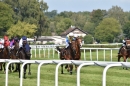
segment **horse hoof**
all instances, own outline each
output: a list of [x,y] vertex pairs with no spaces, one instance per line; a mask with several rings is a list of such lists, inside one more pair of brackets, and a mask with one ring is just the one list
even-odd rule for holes
[[28,75],[31,75],[31,72],[28,72]]
[[14,70],[13,72],[18,72],[18,70]]
[[68,72],[71,70],[67,69],[67,73]]
[[72,72],[70,72],[70,75],[72,75]]

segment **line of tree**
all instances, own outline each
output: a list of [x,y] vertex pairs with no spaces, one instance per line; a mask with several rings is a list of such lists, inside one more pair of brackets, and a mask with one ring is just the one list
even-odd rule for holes
[[85,43],[92,43],[93,41],[93,39],[101,43],[107,42],[108,43],[117,42],[121,42],[123,38],[128,37],[126,38],[130,38],[130,12],[124,12],[122,8],[118,6],[113,6],[108,10],[97,9],[92,11],[93,12],[86,11],[82,12],[78,12],[66,11],[58,13],[57,10],[53,10],[49,12],[47,11],[49,7],[46,2],[43,1],[45,0],[1,0],[0,3],[0,34],[1,36],[5,34],[6,33],[10,35],[8,36],[19,36],[26,35],[29,37],[45,35],[52,35],[52,33],[55,33],[55,35],[59,35],[64,31],[70,27],[72,25],[77,27],[87,32],[90,35],[85,36],[84,39]]

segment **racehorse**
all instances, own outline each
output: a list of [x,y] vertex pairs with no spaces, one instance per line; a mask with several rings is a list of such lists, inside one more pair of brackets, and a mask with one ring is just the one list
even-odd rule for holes
[[[10,59],[18,59],[18,57],[16,55],[19,49],[19,42],[18,41],[14,41],[14,48],[10,50]],[[18,71],[18,66],[16,62],[16,69],[13,71],[16,72]],[[14,65],[12,63],[12,67],[14,70]]]
[[74,41],[72,41],[72,48],[74,55],[74,60],[80,60],[81,54],[80,49],[82,46],[82,39],[79,37],[75,37]]
[[[124,62],[126,62],[127,58],[130,57],[130,40],[126,40],[126,46],[122,47],[119,54],[118,55],[118,62],[120,62],[120,58],[123,57]],[[127,69],[127,68],[126,67],[126,69]]]
[[[23,49],[22,47],[18,53],[18,59],[30,60],[31,55],[30,54],[28,55],[25,51],[25,46],[26,42],[23,43]],[[24,66],[24,74],[23,78],[26,79],[26,76],[27,64]],[[18,65],[19,77],[20,79],[20,63],[18,63]],[[31,75],[31,71],[30,66],[32,64],[29,64],[29,70],[28,74]]]
[[[82,39],[80,37],[76,37],[70,41],[72,42],[70,44],[69,42],[69,47],[67,48],[61,48],[57,47],[57,49],[60,53],[60,59],[63,60],[80,60],[81,55],[80,48],[82,45]],[[73,66],[73,65],[67,65],[64,67],[68,69],[69,72],[70,70],[70,74],[72,74]],[[61,74],[63,74],[63,65],[61,65]],[[77,70],[77,66],[75,65],[76,70]]]
[[[59,48],[58,46],[56,47],[57,49],[60,53],[60,59],[63,60],[73,60],[73,55],[71,45],[71,43],[68,44],[70,45],[66,48]],[[68,71],[68,73],[69,71],[72,76],[73,65],[71,63],[70,65],[66,65],[65,67]],[[61,65],[61,74],[63,74],[63,65]]]
[[[82,39],[79,37],[75,37],[74,41],[72,41],[72,49],[74,54],[74,58],[72,59],[76,60],[80,60],[81,56],[81,52],[80,49],[82,46]],[[77,68],[76,64],[75,67],[76,69],[74,70],[77,70]]]
[[[1,51],[0,54],[0,59],[10,59],[10,57],[8,53],[9,52],[7,47],[5,47],[0,50]],[[0,63],[1,69],[2,71],[2,66],[3,64],[4,71],[4,73],[6,69],[5,68],[5,63]],[[11,70],[10,69],[10,71],[11,71]]]

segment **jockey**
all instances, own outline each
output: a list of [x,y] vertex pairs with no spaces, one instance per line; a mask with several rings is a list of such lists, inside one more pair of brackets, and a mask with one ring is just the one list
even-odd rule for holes
[[123,43],[118,52],[119,55],[121,50],[121,49],[126,46],[126,42],[127,38],[126,38],[122,40]]
[[14,42],[19,42],[19,41],[18,37],[15,37],[14,40]]
[[27,37],[25,36],[24,36],[20,39],[19,44],[19,50],[20,52],[21,48],[25,49],[26,54],[29,55],[30,55],[30,47],[27,41]]
[[75,39],[79,36],[76,34],[74,34],[74,36],[73,40],[77,40]]
[[69,33],[66,37],[66,42],[65,40],[66,44],[66,49],[69,45],[69,42],[70,44],[73,38],[74,33],[73,35],[73,33]]
[[9,39],[7,35],[5,35],[4,38],[4,47],[8,49],[8,54],[10,57],[10,43]]

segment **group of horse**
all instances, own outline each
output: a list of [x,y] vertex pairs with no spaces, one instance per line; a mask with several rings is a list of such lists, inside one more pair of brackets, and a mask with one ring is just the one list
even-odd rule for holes
[[[81,54],[80,48],[82,45],[82,39],[80,37],[76,37],[74,41],[73,39],[69,44],[69,47],[65,48],[66,47],[60,48],[57,46],[57,49],[60,53],[60,59],[63,60],[80,60]],[[120,62],[120,58],[123,57],[123,61],[126,62],[128,58],[129,56],[130,58],[130,40],[126,40],[126,46],[122,47],[119,54],[118,55],[118,62]],[[69,73],[72,74],[73,66],[71,63],[70,65],[66,65],[65,68],[69,71],[67,72],[71,72]],[[63,74],[63,65],[61,65],[61,74]],[[75,67],[77,71],[77,66],[75,66]]]
[[[19,41],[15,41],[14,44],[14,48],[12,49],[10,49],[10,51],[8,51],[9,49],[6,47],[0,48],[0,59],[15,59],[13,60],[18,59],[30,60],[30,56],[27,55],[24,48],[21,48],[19,52]],[[20,63],[16,63],[14,68],[14,64],[11,64],[9,67],[10,72],[13,72],[11,71],[15,72],[19,72],[19,79],[20,77]],[[0,68],[1,72],[2,71],[4,67],[4,73],[6,69],[5,68],[5,64],[7,63],[0,63],[1,70]],[[26,64],[24,67],[24,74],[23,78],[26,78],[26,74],[27,66]],[[29,66],[29,73],[27,74],[31,74],[31,73],[30,70],[31,72],[30,67],[30,63]],[[25,45],[24,43],[23,46]]]
[[[82,38],[80,37],[75,37],[75,38],[71,40],[68,47],[67,48],[63,47],[61,49],[58,45],[56,48],[60,53],[60,60],[80,60],[81,56],[81,52],[80,49],[82,46]],[[18,53],[19,47],[19,43],[18,41],[14,43],[14,48],[10,50],[10,54],[8,56],[8,51],[7,47],[1,48],[0,49],[0,59],[19,59],[30,60],[30,56],[27,55],[24,48],[20,49],[20,50]],[[126,42],[126,46],[122,48],[119,55],[118,56],[118,62],[119,62],[121,57],[123,57],[125,63],[126,61],[126,60],[129,56],[130,58],[130,40],[127,40]],[[72,76],[73,67],[73,64],[67,64],[65,67]],[[12,67],[12,71],[13,69],[15,73],[17,70],[19,73],[19,79],[20,77],[20,63],[17,63],[16,66],[15,70],[13,65]],[[26,64],[24,67],[24,74],[23,78],[26,78],[26,74],[27,66]],[[1,70],[0,68],[1,71],[2,69],[2,65],[3,67],[5,72],[5,63],[0,63]],[[61,74],[63,74],[63,65],[61,65]],[[29,66],[29,73],[27,74],[31,74],[30,63]],[[75,70],[77,70],[77,66],[75,64]],[[9,67],[10,72],[11,71],[11,67]],[[23,47],[25,44],[27,43],[23,44]]]
[[[75,38],[71,40],[68,47],[67,48],[63,47],[64,48],[59,48],[58,46],[56,47],[57,49],[60,53],[60,60],[80,60],[81,54],[80,47],[82,47],[82,38],[80,37],[75,37]],[[71,64],[67,65],[65,67],[68,71],[68,73],[69,71],[72,76],[73,65]],[[63,74],[63,65],[61,65],[61,74]],[[75,65],[76,70],[77,70],[77,66]]]

